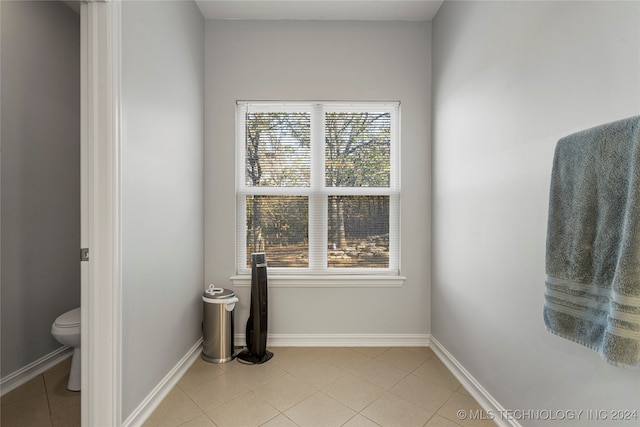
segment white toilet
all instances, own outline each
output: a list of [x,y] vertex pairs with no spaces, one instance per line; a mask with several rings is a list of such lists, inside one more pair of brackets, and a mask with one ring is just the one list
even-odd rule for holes
[[56,340],[62,344],[73,348],[73,353],[67,389],[73,391],[80,391],[81,387],[81,352],[80,348],[81,340],[81,308],[76,308],[65,313],[59,316],[52,325],[51,330],[51,334]]

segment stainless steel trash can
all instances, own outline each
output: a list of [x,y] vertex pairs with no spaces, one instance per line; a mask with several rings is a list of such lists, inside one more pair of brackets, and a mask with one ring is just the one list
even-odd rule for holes
[[234,358],[234,329],[233,312],[235,305],[239,300],[233,291],[221,288],[217,288],[210,284],[208,289],[204,292],[202,297],[203,303],[203,350],[201,356],[203,360],[213,363],[226,363]]

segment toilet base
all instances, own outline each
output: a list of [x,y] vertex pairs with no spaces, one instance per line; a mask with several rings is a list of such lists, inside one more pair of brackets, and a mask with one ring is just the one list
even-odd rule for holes
[[67,387],[68,390],[73,391],[81,391],[81,347],[76,347],[73,351],[71,365]]

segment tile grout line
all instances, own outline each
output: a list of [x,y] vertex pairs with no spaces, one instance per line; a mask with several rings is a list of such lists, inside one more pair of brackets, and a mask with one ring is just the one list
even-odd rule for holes
[[[206,413],[191,397],[179,384],[180,383],[176,383],[175,387],[179,388],[182,393],[197,407],[200,412],[200,414],[183,423],[175,427],[180,427],[180,426],[192,421],[193,419],[197,418],[202,415],[203,415],[209,419],[216,427],[217,425]],[[189,367],[190,370],[193,365],[193,364]],[[194,363],[195,365],[195,360]]]
[[[363,365],[374,360],[403,372],[401,377],[386,388],[380,386],[357,374],[358,368],[346,368],[333,363],[324,356],[310,359],[304,366],[315,363],[322,362],[342,371],[340,375],[329,383],[319,388],[302,380],[292,373],[303,366],[289,367],[285,364],[276,366],[283,372],[278,378],[271,378],[266,382],[254,387],[247,387],[241,395],[251,393],[256,394],[256,389],[272,383],[288,375],[312,388],[315,392],[284,410],[277,409],[267,400],[256,395],[260,400],[275,411],[275,415],[260,425],[265,425],[281,415],[293,424],[298,425],[285,412],[312,396],[318,393],[354,412],[352,416],[341,425],[348,423],[359,415],[371,422],[378,424],[362,413],[387,393],[396,397],[406,402],[426,410],[422,405],[416,404],[391,390],[412,375],[435,385],[448,389],[451,393],[448,397],[432,414],[426,421],[425,426],[437,415],[457,425],[461,425],[438,413],[457,393],[464,394],[460,392],[461,384],[453,389],[435,382],[416,373],[423,365],[434,358],[434,354],[429,354],[416,367],[406,371],[380,359],[391,350],[388,348],[381,353],[374,356],[351,349],[351,350],[367,357]],[[345,403],[326,393],[327,388],[349,375],[351,375],[376,387],[383,391],[381,395],[359,410],[355,410]],[[199,410],[200,414],[181,424],[183,425],[204,414],[207,419],[215,425],[218,425],[209,416],[180,385],[176,384],[179,388]],[[237,396],[216,405],[211,411],[228,403],[239,397]],[[232,377],[234,370],[224,372],[221,376]],[[420,354],[418,351],[413,354]]]
[[51,402],[51,400],[49,397],[49,390],[47,386],[45,378],[44,373],[40,375],[42,378],[43,385],[45,390],[45,394],[47,399],[47,404],[49,411],[49,417],[52,425],[53,425],[53,421],[51,417],[53,413]]
[[[414,369],[408,373],[389,388],[384,393],[390,393],[404,401],[422,408],[424,410],[420,405],[417,405],[392,391],[392,389],[416,371],[422,366],[430,360],[434,358],[435,353],[428,357]],[[448,418],[438,414],[439,410],[440,411],[462,386],[461,383],[451,394],[433,413],[427,420],[423,426],[425,426],[437,415],[451,422]],[[361,413],[385,395],[383,394],[363,408],[358,414],[377,424],[372,420]],[[422,379],[435,385],[441,385],[427,379],[423,378]],[[385,353],[387,352],[385,351],[373,359],[377,359]],[[377,360],[380,362],[392,366],[382,360]],[[416,374],[418,377],[422,377],[420,375]],[[458,423],[454,422],[454,424],[459,425]]]

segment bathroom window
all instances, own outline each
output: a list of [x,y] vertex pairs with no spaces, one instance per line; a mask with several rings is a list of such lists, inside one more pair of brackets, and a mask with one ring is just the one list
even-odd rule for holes
[[314,276],[341,275],[399,275],[399,206],[400,202],[399,163],[399,103],[300,103],[238,102],[236,118],[236,223],[237,271],[239,275],[249,273],[251,252],[266,252],[270,274]]

